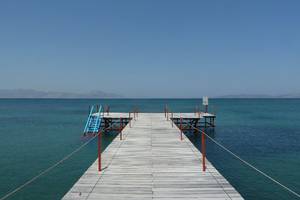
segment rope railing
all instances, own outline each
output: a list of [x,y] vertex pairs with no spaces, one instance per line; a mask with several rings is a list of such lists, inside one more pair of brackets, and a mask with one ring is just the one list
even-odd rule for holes
[[83,144],[81,145],[73,151],[64,157],[60,160],[55,163],[41,172],[37,175],[33,177],[24,183],[13,190],[2,197],[1,196],[0,200],[4,200],[10,197],[14,194],[21,190],[25,187],[30,184],[36,180],[40,177],[44,175],[70,158],[76,153],[78,152],[84,147],[92,141],[102,132],[110,128],[111,128],[111,126],[102,130],[97,134],[96,134]]
[[[205,145],[205,136],[211,140],[213,142],[231,155],[243,163],[247,166],[254,170],[265,177],[281,187],[292,194],[299,198],[300,198],[300,194],[291,189],[270,176],[266,173],[260,170],[259,169],[248,162],[244,160],[236,154],[231,151],[223,145],[211,137],[202,130],[190,124],[188,124],[190,127],[202,133],[202,146]],[[204,154],[202,154],[203,158],[203,170],[204,172],[206,167],[205,164],[205,159],[206,155],[205,147],[203,147],[202,148],[202,151]],[[181,134],[181,141],[182,139],[182,118],[180,118],[180,123],[179,127]],[[168,113],[167,111],[168,109],[166,105],[165,108],[165,117],[167,118]],[[195,109],[195,114],[199,111],[197,107]],[[173,122],[172,125],[173,127]]]
[[271,177],[271,176],[260,170],[259,169],[248,162],[244,160],[236,154],[231,151],[223,145],[211,137],[202,130],[192,125],[190,125],[192,128],[198,131],[199,131],[208,138],[212,141],[217,145],[234,157],[239,160],[246,165],[257,172],[270,180],[283,188],[292,194],[299,198],[300,198],[300,194],[296,192],[288,187],[284,185],[277,180]]

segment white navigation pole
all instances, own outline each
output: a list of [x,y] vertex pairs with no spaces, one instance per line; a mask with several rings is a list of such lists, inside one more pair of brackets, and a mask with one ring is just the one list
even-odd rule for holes
[[205,107],[205,113],[209,112],[208,111],[208,97],[207,96],[203,96],[203,104]]

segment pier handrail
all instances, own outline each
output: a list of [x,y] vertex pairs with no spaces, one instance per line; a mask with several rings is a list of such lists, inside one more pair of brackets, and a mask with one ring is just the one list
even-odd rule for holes
[[202,133],[212,141],[224,150],[230,154],[234,157],[242,162],[249,167],[257,172],[270,180],[280,186],[286,190],[299,198],[300,198],[300,194],[294,191],[288,187],[284,185],[264,172],[260,170],[251,164],[240,157],[236,154],[234,153],[223,145],[211,137],[202,130],[192,125],[188,125],[190,126],[194,129],[201,132]]
[[70,158],[76,153],[79,151],[88,144],[96,138],[102,132],[109,129],[110,128],[112,128],[112,126],[108,126],[110,127],[104,128],[104,129],[100,131],[83,144],[81,145],[70,153],[68,154],[60,160],[55,163],[38,174],[27,181],[10,192],[0,198],[0,200],[4,200],[8,198],[22,189],[36,180],[40,177],[47,173],[62,163]]

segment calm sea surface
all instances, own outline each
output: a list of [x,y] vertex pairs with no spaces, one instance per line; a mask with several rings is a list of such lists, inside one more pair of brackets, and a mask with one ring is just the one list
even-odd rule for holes
[[[138,106],[141,112],[162,112],[166,102],[173,112],[193,112],[195,105],[200,105],[202,100],[196,99],[141,99],[95,100],[15,99],[1,99],[0,105],[0,198],[7,193],[59,160],[85,142],[81,137],[88,111],[88,105],[95,104],[110,105],[111,111],[120,112],[129,112],[134,106]],[[218,141],[244,159],[297,192],[300,193],[300,99],[213,99],[209,101],[217,113],[216,129],[206,131]],[[297,199],[286,191],[235,159],[212,142],[207,140],[207,157],[214,165],[242,195],[246,199]],[[71,158],[14,195],[11,199],[31,200],[36,199],[60,199],[71,187],[97,157],[97,143],[93,141]],[[185,133],[196,146],[200,148],[200,137],[191,133]],[[111,133],[104,136],[103,142],[106,147],[117,134]]]

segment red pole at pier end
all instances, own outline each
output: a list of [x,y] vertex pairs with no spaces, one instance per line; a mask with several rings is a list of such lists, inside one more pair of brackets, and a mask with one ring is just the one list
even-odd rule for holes
[[206,154],[205,139],[205,135],[203,130],[202,133],[202,164],[203,172],[207,171],[206,170],[205,160],[206,158]]
[[98,136],[98,170],[100,173],[102,168],[101,167],[101,147],[102,139],[102,135],[101,131],[99,131]]
[[180,136],[181,140],[183,140],[183,136],[182,133],[183,135],[182,124],[182,116],[180,119],[180,127],[181,135]]

